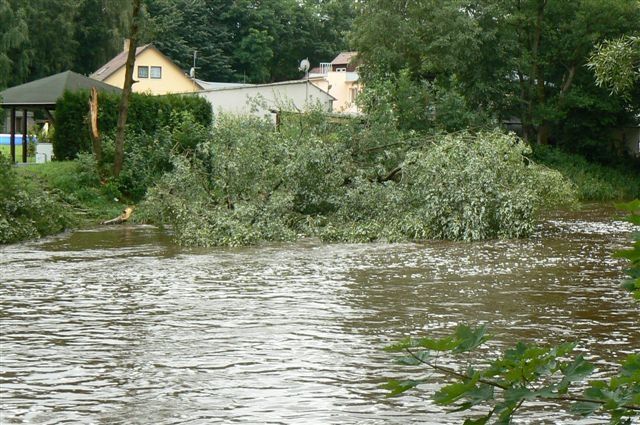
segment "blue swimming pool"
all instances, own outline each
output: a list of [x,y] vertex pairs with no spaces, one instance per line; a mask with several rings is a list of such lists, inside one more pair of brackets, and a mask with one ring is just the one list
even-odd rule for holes
[[[0,145],[10,145],[10,134],[0,134]],[[15,137],[15,144],[18,145],[22,144],[22,135],[16,134]]]

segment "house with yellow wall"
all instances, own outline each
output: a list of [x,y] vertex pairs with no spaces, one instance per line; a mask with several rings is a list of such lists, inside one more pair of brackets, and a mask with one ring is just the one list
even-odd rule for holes
[[[184,71],[161,52],[151,43],[137,48],[133,77],[135,82],[132,88],[133,92],[142,92],[157,95],[172,93],[183,93],[199,91],[203,89],[195,80],[190,78]],[[123,51],[97,70],[90,77],[114,86],[123,88],[125,79],[125,67],[129,46],[128,40],[125,40]]]
[[357,96],[361,89],[356,60],[357,52],[341,52],[331,62],[325,63],[321,63],[319,67],[312,69],[309,73],[309,81],[335,98],[333,105],[333,112],[356,114],[360,112],[356,103]]

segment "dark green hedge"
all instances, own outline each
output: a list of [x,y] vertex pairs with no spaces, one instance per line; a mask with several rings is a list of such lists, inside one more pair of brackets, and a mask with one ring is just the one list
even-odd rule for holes
[[[137,133],[143,132],[151,134],[164,127],[171,127],[171,112],[187,111],[194,117],[196,122],[208,127],[212,121],[212,108],[208,101],[198,96],[192,95],[173,95],[155,96],[147,94],[133,93],[129,107],[127,124],[128,130]],[[89,91],[77,91],[67,92],[57,101],[55,115],[56,127],[53,139],[53,148],[55,156],[58,160],[75,158],[79,152],[91,152],[91,144],[88,121],[88,113]],[[114,133],[117,125],[119,94],[105,93],[99,93],[99,113],[98,123],[101,134]]]

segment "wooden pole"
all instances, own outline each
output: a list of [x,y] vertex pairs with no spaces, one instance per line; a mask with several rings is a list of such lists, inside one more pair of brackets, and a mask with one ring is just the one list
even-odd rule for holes
[[22,125],[22,162],[25,163],[27,162],[27,155],[28,151],[27,146],[27,110],[23,108]]
[[10,122],[10,154],[12,163],[15,163],[15,134],[16,130],[15,126],[16,116],[16,112],[15,107],[11,107]]

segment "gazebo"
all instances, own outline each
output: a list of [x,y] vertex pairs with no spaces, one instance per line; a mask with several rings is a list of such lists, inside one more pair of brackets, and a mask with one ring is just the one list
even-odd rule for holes
[[0,106],[6,109],[10,109],[10,147],[12,163],[15,159],[16,110],[23,109],[22,130],[22,161],[27,163],[27,111],[41,109],[46,113],[51,121],[55,124],[54,116],[51,111],[55,110],[57,100],[67,91],[88,90],[94,87],[99,91],[106,92],[121,92],[120,88],[101,82],[71,71],[67,71],[7,89],[0,93]]

